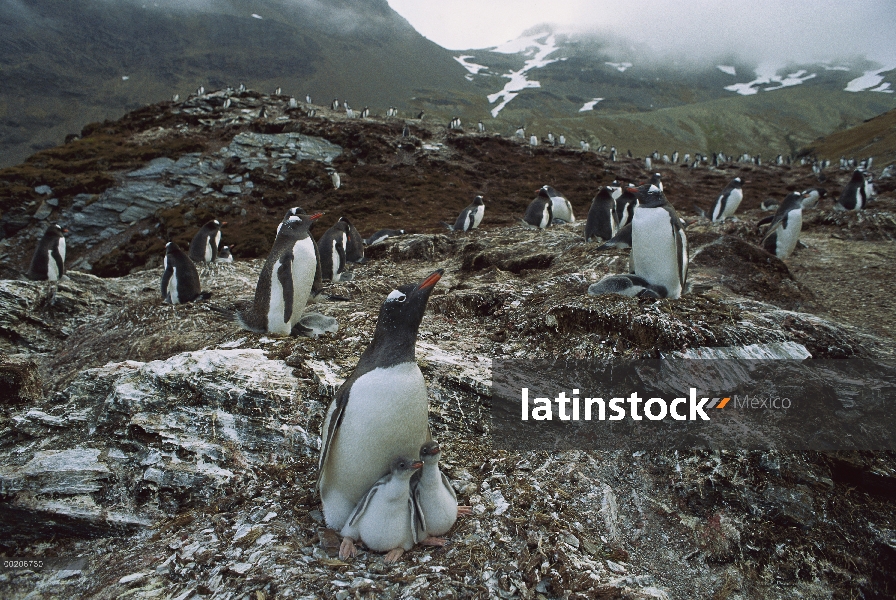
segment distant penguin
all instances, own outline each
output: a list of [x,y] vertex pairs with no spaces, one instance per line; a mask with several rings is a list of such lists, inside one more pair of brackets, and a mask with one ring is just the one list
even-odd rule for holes
[[595,238],[600,238],[603,242],[611,239],[616,233],[618,223],[615,208],[615,200],[609,187],[603,186],[592,201],[588,214],[584,232],[585,241],[588,242]]
[[367,119],[369,116],[369,109],[366,105],[362,110],[359,116],[363,119]]
[[311,96],[308,94],[306,94],[306,96],[305,100],[306,104],[311,104],[312,102]]
[[651,186],[644,197],[639,199],[632,220],[632,248],[631,261],[634,273],[647,281],[650,285],[665,287],[668,298],[676,299],[680,297],[686,286],[688,263],[688,253],[686,236],[676,212],[660,190],[655,186]]
[[679,153],[677,150],[673,152],[671,160],[673,164],[677,164],[679,161]]
[[663,191],[662,176],[659,172],[653,174],[649,183],[650,185],[654,185],[661,191]]
[[174,94],[173,98],[173,102],[175,103],[179,102],[179,94]]
[[278,87],[275,90],[274,95],[281,95],[282,88]]
[[425,111],[421,111],[417,114],[416,119],[421,120],[424,118]]
[[36,249],[26,275],[29,279],[39,281],[57,281],[65,275],[66,242],[64,235],[67,231],[57,224],[53,224],[46,229]]
[[403,127],[402,133],[402,137],[406,138],[410,136],[410,132],[409,127],[406,123]]
[[565,136],[561,134],[559,138],[559,145],[561,146],[565,146],[566,142],[566,140]]
[[555,140],[554,136],[552,132],[548,132],[547,139],[549,144],[553,145],[554,144]]
[[216,263],[233,263],[234,260],[232,254],[232,246],[224,246],[220,247],[217,258],[215,260]]
[[346,245],[346,260],[351,263],[364,263],[364,240],[358,231],[351,222],[344,216],[337,221],[345,224],[348,238]]
[[315,242],[308,232],[312,222],[321,215],[302,215],[290,210],[281,222],[272,248],[260,272],[253,302],[250,307],[236,313],[235,319],[245,329],[256,332],[283,335],[303,332],[300,321],[309,298],[316,289],[320,289],[320,265]]
[[786,197],[776,212],[762,241],[763,248],[783,260],[789,257],[795,248],[798,242],[802,224],[802,210],[811,200],[808,195],[794,192]]
[[480,120],[478,123],[478,131],[481,133],[485,132],[485,127],[482,121]]
[[484,215],[485,208],[482,195],[477,195],[471,204],[462,210],[455,222],[453,226],[446,224],[449,229],[453,231],[467,231],[477,228],[481,222]]
[[317,486],[320,491],[326,525],[340,531],[358,503],[378,480],[390,471],[390,465],[394,456],[417,456],[422,445],[431,439],[428,419],[429,403],[426,385],[415,357],[415,347],[419,328],[431,293],[444,272],[438,269],[417,285],[407,284],[392,291],[382,304],[371,343],[361,356],[354,371],[338,390],[327,411],[321,433],[322,444],[320,453]]
[[257,119],[263,119],[267,118],[266,111],[266,106],[262,105],[259,111]]
[[544,193],[551,199],[552,207],[552,218],[567,223],[574,223],[575,219],[571,204],[567,198],[550,186],[546,185],[539,190],[539,194]]
[[331,110],[335,111],[339,109],[340,108],[340,104],[337,98],[334,98],[334,99],[331,104]]
[[530,146],[537,146],[538,144],[538,139],[536,135],[531,135],[529,140]]
[[198,272],[194,263],[174,242],[167,242],[166,247],[166,252],[163,262],[163,273],[161,281],[161,293],[163,302],[174,305],[190,302],[196,299],[207,299],[211,294],[201,292],[200,280]]
[[609,156],[609,161],[614,162],[616,162],[617,158],[616,150],[615,148],[611,148]]
[[645,167],[648,171],[652,169],[652,158],[648,156],[648,157],[645,158]]
[[388,473],[375,482],[371,488],[364,494],[348,517],[340,532],[343,537],[338,556],[343,559],[356,556],[354,540],[361,540],[370,550],[387,553],[383,561],[388,564],[396,562],[404,552],[411,549],[417,542],[425,537],[425,532],[420,529],[420,525],[425,525],[418,506],[411,492],[411,478],[416,475],[423,466],[424,462],[406,457],[399,457],[392,460]]
[[405,230],[386,229],[382,229],[365,239],[365,245],[370,246],[383,241],[391,237],[405,235]]
[[743,192],[742,188],[743,182],[740,177],[736,177],[730,181],[717,198],[710,214],[712,222],[722,221],[729,217],[733,216],[743,199]]
[[205,91],[204,86],[200,86],[197,91],[197,95],[199,96],[203,96],[205,93]]
[[552,200],[542,187],[539,191],[535,199],[531,202],[526,211],[523,221],[530,226],[541,229],[546,228],[550,226],[553,218],[552,211]]
[[238,91],[241,92],[245,92],[246,90],[246,86],[241,82],[238,87]]
[[222,109],[225,110],[229,109],[232,103],[231,98],[226,98],[222,106]]
[[854,170],[850,180],[846,185],[834,206],[838,210],[862,210],[866,207],[868,199],[865,178],[863,174],[859,169]]
[[324,281],[338,282],[351,280],[351,274],[346,272],[347,261],[346,256],[346,249],[349,237],[348,224],[340,220],[324,233],[318,241],[318,248],[320,256],[321,276]]
[[521,126],[515,131],[515,136],[519,138],[524,138],[525,136],[525,130],[523,126]]
[[312,108],[311,108],[306,112],[306,116],[309,117],[315,117],[316,115],[316,109]]
[[331,182],[335,190],[341,188],[341,178],[338,172],[334,170],[330,172],[330,176]]
[[632,297],[664,298],[668,296],[666,288],[660,285],[653,285],[643,278],[633,274],[623,274],[621,275],[610,275],[606,276],[596,283],[589,286],[587,293],[596,296],[610,294],[615,294]]
[[288,102],[288,105],[290,109],[292,109],[297,108],[298,104],[298,103],[296,99],[297,98],[291,97]]
[[218,255],[218,251],[222,234],[221,227],[226,224],[215,219],[204,224],[202,228],[197,232],[191,242],[189,249],[189,256],[193,261],[203,263],[210,263],[214,262]]

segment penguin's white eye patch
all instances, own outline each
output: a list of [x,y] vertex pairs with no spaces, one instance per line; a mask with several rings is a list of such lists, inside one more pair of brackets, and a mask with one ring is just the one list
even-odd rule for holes
[[398,290],[393,290],[387,297],[386,301],[393,301],[404,302],[406,299],[406,295]]
[[302,219],[296,216],[291,216],[288,220],[288,222],[293,223],[301,223],[302,221]]

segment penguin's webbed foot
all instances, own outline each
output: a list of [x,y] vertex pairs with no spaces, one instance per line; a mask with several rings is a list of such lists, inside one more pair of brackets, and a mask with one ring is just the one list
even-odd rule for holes
[[418,542],[422,545],[427,546],[436,546],[441,547],[446,545],[446,539],[444,538],[430,536]]
[[458,517],[459,516],[464,516],[472,514],[472,507],[470,506],[462,505],[458,505],[457,510]]
[[395,548],[387,553],[384,557],[384,563],[391,564],[397,562],[404,552],[404,548]]
[[343,537],[339,550],[339,554],[338,555],[340,559],[353,558],[356,556],[357,552],[353,539],[348,537]]

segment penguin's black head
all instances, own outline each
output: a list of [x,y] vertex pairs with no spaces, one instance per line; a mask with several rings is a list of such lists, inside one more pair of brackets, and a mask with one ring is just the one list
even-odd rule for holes
[[607,186],[602,186],[594,200],[612,200],[612,193],[614,188]]
[[541,198],[549,202],[551,201],[551,197],[548,190],[548,186],[544,186],[538,190],[537,194],[537,198]]
[[381,346],[386,356],[385,360],[395,364],[413,359],[417,333],[425,311],[432,290],[441,277],[444,271],[440,269],[431,274],[418,284],[406,284],[392,291],[386,298],[381,307],[372,346]]
[[398,457],[393,459],[390,466],[390,470],[393,474],[406,477],[409,477],[423,466],[423,462],[419,460],[414,460],[404,457]]
[[736,177],[731,181],[731,185],[736,188],[741,188],[744,182],[740,177]]
[[56,224],[51,224],[44,233],[44,237],[63,237],[63,234],[68,232],[68,229],[63,229],[60,225]]
[[651,185],[644,194],[638,194],[638,206],[646,208],[657,208],[669,204],[663,193],[658,187]]
[[483,196],[481,195],[477,195],[474,199],[473,204],[479,206],[484,205]]
[[226,222],[221,222],[216,219],[208,222],[203,226],[203,229],[212,230],[216,230],[214,231],[220,230],[222,226],[226,224]]
[[166,251],[166,255],[181,253],[183,252],[181,250],[176,243],[172,242],[168,242],[165,247]]
[[278,234],[285,230],[289,231],[295,234],[299,234],[308,231],[312,223],[323,215],[323,212],[311,215],[299,214],[288,215],[284,220],[281,225],[282,226]]

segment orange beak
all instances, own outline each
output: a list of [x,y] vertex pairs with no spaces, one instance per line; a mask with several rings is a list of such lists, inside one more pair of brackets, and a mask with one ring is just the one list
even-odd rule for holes
[[440,279],[445,270],[439,269],[430,275],[422,282],[417,286],[417,290],[429,288],[435,285]]

